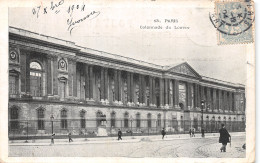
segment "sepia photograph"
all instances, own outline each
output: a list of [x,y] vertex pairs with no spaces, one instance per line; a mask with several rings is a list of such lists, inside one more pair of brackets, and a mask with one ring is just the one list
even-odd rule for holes
[[[254,118],[255,111],[254,102],[254,94],[248,95],[248,91],[254,92],[254,88],[248,89],[248,83],[252,80],[252,72],[255,68],[248,69],[254,58],[254,4],[250,1],[142,1],[113,1],[109,2],[55,0],[51,1],[35,1],[19,6],[8,7],[7,60],[7,83],[6,87],[8,98],[6,106],[7,150],[8,157],[23,162],[38,162],[35,157],[47,161],[52,157],[109,158],[147,158],[154,159],[158,158],[175,160],[180,158],[211,159],[237,159],[237,162],[247,162],[254,160],[255,126]],[[30,160],[24,161],[27,156]]]

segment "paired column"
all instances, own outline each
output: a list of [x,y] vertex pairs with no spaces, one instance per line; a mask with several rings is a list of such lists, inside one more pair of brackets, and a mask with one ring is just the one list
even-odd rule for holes
[[165,97],[164,95],[165,101],[164,99],[164,104],[168,106],[169,104],[169,79],[164,79],[164,93]]
[[228,92],[224,91],[223,104],[224,102],[223,107],[224,112],[225,111],[228,110],[227,101],[227,93]]
[[132,101],[131,96],[131,77],[130,79],[131,73],[129,72],[127,72],[127,101],[130,102]]
[[53,93],[53,60],[52,56],[47,56],[47,95],[52,95]]
[[162,78],[160,78],[160,105],[161,107],[164,106],[164,79]]
[[89,74],[89,69],[88,65],[85,64],[85,72],[84,70],[85,74],[85,96],[86,100],[89,100],[89,87],[90,89],[89,81],[89,77],[90,79]]
[[[191,83],[187,83],[187,102],[188,108],[190,111],[192,104],[192,90],[193,84]],[[195,101],[195,98],[194,99]]]
[[222,111],[223,109],[223,102],[222,91],[220,90],[218,90],[219,98],[219,108],[218,109]]
[[218,109],[217,108],[216,109],[217,105],[216,93],[216,89],[213,88],[213,103],[212,101],[213,105],[212,109],[214,110]]
[[175,108],[179,108],[179,81],[178,80],[174,80],[173,84],[174,82],[173,86],[174,84],[174,102]]
[[130,83],[131,95],[131,102],[134,102],[135,92],[134,78],[134,73],[131,73],[130,76],[130,81],[131,85]]
[[205,88],[207,89],[207,97],[206,95],[207,100],[206,104],[207,104],[206,108],[208,108],[208,105],[210,110],[212,108],[211,103],[211,99],[210,88],[209,87]]
[[150,101],[149,106],[153,105],[153,77],[149,76],[149,103]]

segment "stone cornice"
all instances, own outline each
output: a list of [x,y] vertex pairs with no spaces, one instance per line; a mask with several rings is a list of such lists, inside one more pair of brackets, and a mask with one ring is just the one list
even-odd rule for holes
[[31,51],[39,52],[44,53],[48,55],[60,55],[64,57],[73,58],[75,57],[75,53],[67,52],[68,51],[63,51],[61,50],[48,47],[37,45],[33,43],[28,43],[21,41],[13,40],[9,40],[9,43],[12,44],[18,45],[22,50]]

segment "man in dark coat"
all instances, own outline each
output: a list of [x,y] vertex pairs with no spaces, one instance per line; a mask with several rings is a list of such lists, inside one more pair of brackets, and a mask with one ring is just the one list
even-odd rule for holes
[[73,142],[72,138],[71,137],[72,135],[70,131],[68,135],[69,139],[69,142]]
[[161,132],[162,136],[162,139],[164,139],[164,137],[166,134],[165,128],[163,128]]
[[201,131],[203,139],[205,136],[205,131],[202,127]]
[[118,129],[118,140],[122,140],[121,135],[122,137],[122,133],[120,129]]
[[226,129],[224,124],[222,124],[222,127],[219,131],[220,135],[219,139],[219,143],[222,143],[222,147],[220,148],[221,152],[224,151],[222,152],[226,152],[226,146],[229,141],[230,143],[230,137],[231,137],[227,130]]

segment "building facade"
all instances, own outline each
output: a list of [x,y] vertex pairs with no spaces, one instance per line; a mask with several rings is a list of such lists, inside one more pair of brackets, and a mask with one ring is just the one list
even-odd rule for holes
[[[9,32],[9,133],[15,131],[19,134],[25,133],[48,134],[54,129],[56,133],[67,133],[69,129],[76,133],[81,133],[87,130],[95,131],[101,126],[110,132],[115,128],[130,129],[147,128],[156,128],[156,131],[162,127],[175,132],[185,131],[190,127],[194,127],[200,130],[202,124],[205,128],[208,122],[212,122],[216,125],[229,122],[245,125],[245,85],[231,83],[199,75],[187,62],[172,66],[161,66],[117,55],[78,46],[72,42],[42,35],[21,29],[10,27]],[[189,122],[188,127],[183,126],[184,122]],[[202,100],[205,102],[202,107]],[[218,125],[213,127],[217,129]]]

